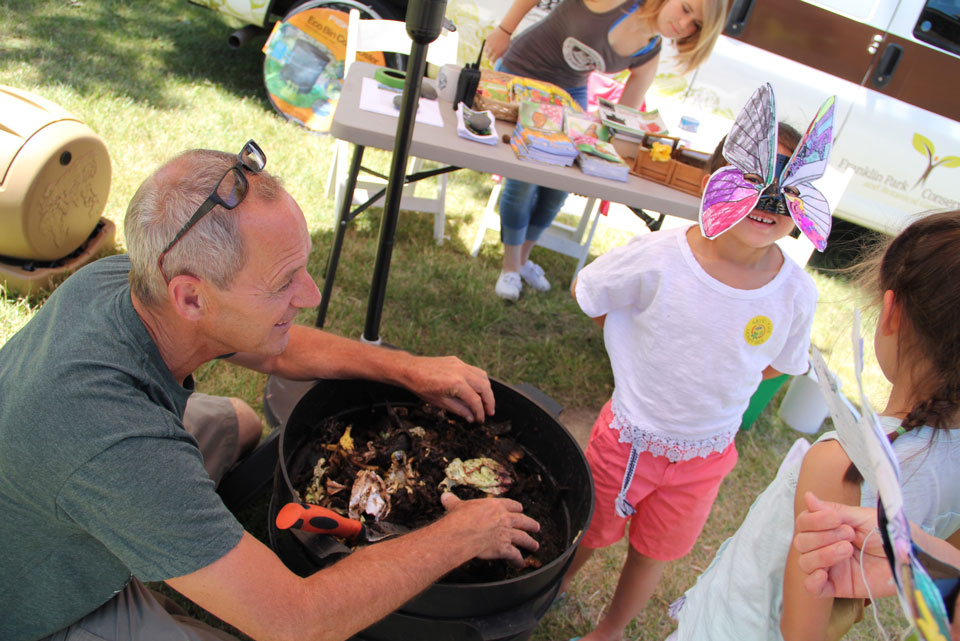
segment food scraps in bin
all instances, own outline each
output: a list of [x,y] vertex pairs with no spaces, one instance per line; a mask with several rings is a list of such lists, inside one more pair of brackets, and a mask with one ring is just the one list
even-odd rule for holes
[[495,460],[485,457],[480,457],[463,461],[459,458],[454,459],[445,469],[446,476],[439,486],[443,491],[450,491],[454,487],[460,485],[473,487],[485,493],[496,496],[506,493],[513,484],[513,478],[507,470]]
[[[541,523],[541,531],[533,535],[541,547],[535,552],[524,551],[526,567],[518,570],[505,561],[472,561],[459,571],[475,581],[503,580],[545,565],[562,554],[570,535],[556,483],[513,437],[511,421],[471,424],[430,404],[422,403],[392,407],[386,404],[355,410],[321,420],[314,429],[305,460],[298,471],[291,470],[291,481],[297,493],[296,500],[328,508],[378,529],[384,521],[414,530],[430,523],[446,513],[439,498],[446,490],[465,500],[490,496],[515,499],[523,505],[524,513]],[[363,544],[352,540],[351,547]]]

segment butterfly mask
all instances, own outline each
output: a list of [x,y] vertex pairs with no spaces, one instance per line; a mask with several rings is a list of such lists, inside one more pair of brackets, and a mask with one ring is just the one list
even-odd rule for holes
[[831,216],[829,206],[823,194],[810,183],[824,175],[832,145],[835,96],[824,102],[790,158],[777,154],[777,124],[775,99],[771,85],[767,82],[757,90],[739,114],[722,148],[723,157],[731,164],[719,169],[711,175],[704,191],[700,211],[700,228],[706,238],[715,238],[735,225],[757,208],[789,216],[820,252],[825,249],[831,225]]

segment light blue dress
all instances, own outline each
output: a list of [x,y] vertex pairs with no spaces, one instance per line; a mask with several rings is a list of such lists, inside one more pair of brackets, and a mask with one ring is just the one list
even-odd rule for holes
[[[774,480],[756,499],[738,530],[720,546],[712,562],[685,595],[671,606],[671,613],[680,624],[672,641],[703,641],[783,641],[779,626],[783,599],[782,584],[785,564],[793,536],[794,520],[794,498],[802,457],[797,456],[785,461]],[[960,432],[923,427],[907,432],[896,439],[892,446],[899,459],[905,508],[908,518],[929,533],[944,539],[960,527]],[[868,485],[861,484],[861,506],[876,507],[877,495]],[[899,422],[882,416],[883,427],[891,432]],[[816,442],[836,439],[836,432],[828,432]],[[931,436],[937,431],[933,448],[929,447]]]

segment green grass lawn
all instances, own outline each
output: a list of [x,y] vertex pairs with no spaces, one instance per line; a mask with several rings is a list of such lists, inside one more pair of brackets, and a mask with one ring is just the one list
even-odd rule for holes
[[[236,52],[227,48],[226,37],[236,25],[210,11],[176,0],[131,3],[118,0],[0,0],[0,77],[3,83],[37,93],[71,111],[104,139],[114,165],[111,192],[103,215],[118,224],[118,250],[123,250],[122,222],[127,202],[149,172],[172,155],[191,146],[237,151],[248,138],[256,139],[268,155],[268,169],[280,176],[307,216],[314,243],[310,268],[320,282],[333,234],[334,211],[324,189],[333,148],[331,138],[313,134],[279,117],[267,100],[262,81],[262,37]],[[477,259],[468,254],[491,186],[490,177],[466,170],[451,174],[447,200],[447,241],[440,247],[431,240],[432,217],[408,212],[401,216],[381,325],[383,340],[422,355],[456,354],[507,383],[532,383],[565,407],[597,411],[613,390],[600,330],[580,312],[566,290],[576,261],[539,248],[533,254],[555,286],[548,294],[525,295],[517,304],[505,304],[492,294],[502,254],[492,231]],[[753,499],[772,478],[783,455],[799,435],[783,425],[774,412],[783,390],[751,430],[737,436],[740,463],[724,484],[703,536],[691,556],[671,566],[648,609],[628,630],[627,639],[663,639],[672,628],[665,607],[686,589],[710,560],[718,545],[735,530]],[[349,228],[325,327],[341,336],[358,337],[362,331],[378,235],[379,211],[370,211]],[[536,640],[563,640],[586,632],[596,622],[613,591],[625,548],[623,543],[596,555],[579,576],[565,604],[549,612],[532,636]],[[813,339],[853,395],[849,332],[855,290],[843,279],[814,273],[820,296]],[[202,391],[240,396],[260,412],[264,377],[215,362],[196,373]],[[0,297],[0,345],[26,323],[43,301],[43,295],[26,300],[7,293]],[[634,233],[602,222],[591,256],[624,243]],[[888,390],[868,348],[866,380],[872,402],[880,408]],[[869,639],[877,636],[871,621],[860,624],[850,638]],[[390,162],[387,153],[371,151],[368,156],[384,170]],[[298,321],[310,325],[316,313],[305,309]],[[264,519],[263,513],[244,514],[250,522]],[[873,335],[869,316],[864,336]]]

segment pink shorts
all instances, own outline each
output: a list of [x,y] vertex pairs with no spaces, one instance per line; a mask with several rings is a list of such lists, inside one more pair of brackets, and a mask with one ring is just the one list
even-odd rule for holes
[[[724,451],[686,461],[673,462],[645,451],[641,453],[632,482],[627,492],[627,499],[637,512],[629,518],[629,542],[638,552],[650,558],[664,561],[677,559],[690,552],[705,524],[721,482],[737,463],[738,455],[732,442]],[[599,548],[611,545],[622,538],[628,518],[618,516],[615,512],[615,500],[620,490],[631,445],[619,442],[619,431],[610,427],[613,416],[609,400],[594,425],[586,451],[586,457],[591,469],[596,497],[592,520],[581,544],[588,548]]]

